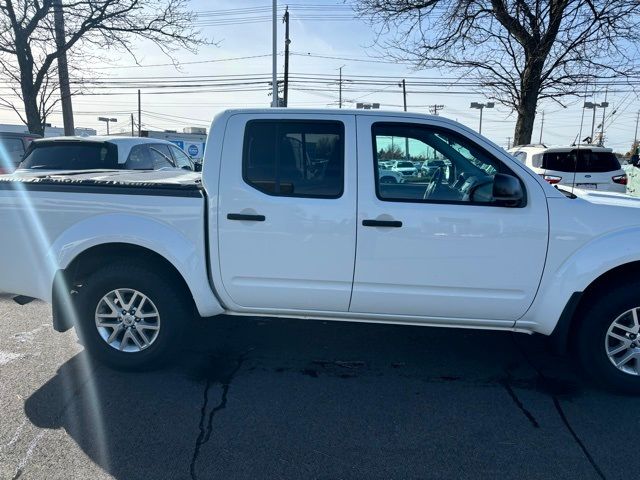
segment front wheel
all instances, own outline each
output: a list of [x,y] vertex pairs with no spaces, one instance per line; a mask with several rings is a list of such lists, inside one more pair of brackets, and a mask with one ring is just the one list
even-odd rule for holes
[[640,394],[640,300],[636,292],[640,286],[640,281],[636,284],[625,284],[625,286],[602,293],[586,312],[576,332],[576,344],[578,357],[583,370],[597,382],[609,388],[626,393]]
[[157,368],[166,362],[179,345],[184,323],[191,320],[183,292],[175,290],[177,282],[171,283],[167,276],[146,265],[133,265],[126,263],[117,263],[98,270],[86,278],[78,296],[76,325],[79,335],[90,355],[112,368],[134,370]]

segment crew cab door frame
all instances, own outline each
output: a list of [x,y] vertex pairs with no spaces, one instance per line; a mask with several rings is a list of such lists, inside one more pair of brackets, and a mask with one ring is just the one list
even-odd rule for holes
[[[355,115],[334,113],[318,115],[279,111],[272,113],[232,114],[227,121],[223,143],[218,186],[217,218],[209,226],[210,238],[217,240],[217,251],[212,252],[211,269],[218,295],[228,310],[238,313],[270,313],[279,314],[307,312],[318,314],[325,312],[347,312],[351,295],[356,243],[357,169]],[[244,132],[247,125],[251,121],[314,122],[340,122],[344,128],[344,188],[339,198],[313,198],[268,194],[247,183],[243,173]]]
[[[504,327],[511,326],[524,314],[533,302],[543,273],[548,243],[548,213],[545,193],[539,183],[519,165],[474,132],[448,121],[442,122],[435,119],[366,115],[357,116],[358,136],[358,237],[355,274],[350,313],[391,315],[395,317],[420,318],[431,324]],[[502,162],[521,179],[526,190],[527,202],[523,208],[514,208],[447,201],[439,203],[422,199],[393,201],[378,197],[375,182],[373,125],[394,123],[422,128],[441,128],[482,148],[489,156]],[[398,144],[405,145],[399,137]]]

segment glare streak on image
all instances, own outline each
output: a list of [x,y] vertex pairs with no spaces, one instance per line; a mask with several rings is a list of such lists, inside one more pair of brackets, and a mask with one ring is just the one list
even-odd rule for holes
[[[29,244],[32,254],[32,262],[40,265],[43,270],[38,277],[42,283],[40,291],[44,288],[51,288],[52,282],[60,268],[56,255],[51,252],[52,239],[48,235],[38,210],[34,205],[34,198],[22,182],[16,179],[9,180],[11,188],[17,194],[14,201],[14,210],[10,213],[19,219],[23,228],[21,234],[24,243]],[[65,411],[71,402],[75,401],[74,396],[86,394],[89,398],[88,404],[92,405],[91,426],[83,425],[82,428],[93,433],[95,443],[98,447],[98,452],[100,463],[105,466],[109,464],[109,453],[104,442],[104,428],[101,407],[100,395],[93,377],[95,372],[91,360],[87,355],[83,355],[78,377],[63,376],[66,392],[72,393],[65,405]],[[65,310],[64,315],[73,320],[74,326],[79,323],[77,313],[73,307],[73,302],[69,297],[69,301],[60,302]],[[9,155],[4,147],[0,142],[0,165],[11,165]],[[71,285],[64,285],[58,289],[65,295],[71,296]],[[9,215],[9,210],[5,209],[0,215]],[[4,190],[0,188],[0,194]],[[65,415],[64,411],[59,415]]]

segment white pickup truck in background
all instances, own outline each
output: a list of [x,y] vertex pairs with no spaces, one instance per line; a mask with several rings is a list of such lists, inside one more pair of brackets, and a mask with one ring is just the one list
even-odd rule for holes
[[[570,346],[588,373],[609,387],[640,392],[640,297],[640,200],[617,194],[575,190],[575,195],[553,187],[494,144],[468,128],[441,117],[397,112],[272,109],[225,111],[214,119],[206,148],[203,173],[175,176],[170,172],[69,172],[0,177],[0,290],[53,303],[55,328],[61,332],[74,326],[90,353],[111,366],[122,368],[154,367],[176,347],[193,316],[252,315],[492,329],[551,335],[559,347]],[[399,146],[405,159],[431,159],[438,167],[426,178],[417,176],[401,183],[380,182],[378,160],[397,153]]]

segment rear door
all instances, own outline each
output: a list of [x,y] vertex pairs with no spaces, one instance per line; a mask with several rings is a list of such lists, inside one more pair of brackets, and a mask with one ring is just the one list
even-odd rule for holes
[[353,115],[323,115],[321,120],[309,115],[280,114],[238,114],[229,118],[225,135],[219,181],[218,236],[220,273],[223,286],[223,301],[238,311],[265,310],[285,311],[289,310],[346,312],[348,308],[353,278],[356,238],[356,203],[357,199],[355,121]]

